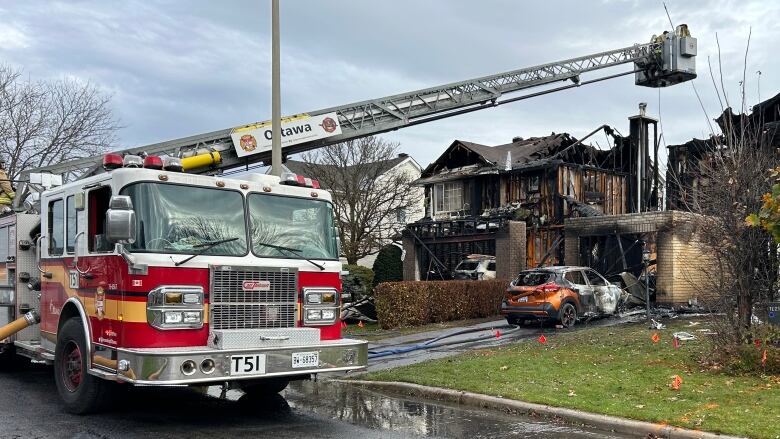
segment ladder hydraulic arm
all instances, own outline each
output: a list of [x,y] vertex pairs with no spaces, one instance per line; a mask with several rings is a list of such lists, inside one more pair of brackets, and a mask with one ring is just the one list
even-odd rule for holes
[[[696,39],[690,36],[686,25],[679,25],[675,31],[652,37],[651,42],[570,59],[415,91],[310,112],[302,117],[336,113],[341,134],[321,139],[283,146],[284,155],[298,153],[362,137],[373,135],[548,93],[633,73],[637,85],[656,87],[672,85],[695,78]],[[239,158],[231,138],[234,128],[212,132],[145,146],[118,151],[127,154],[142,154],[186,157],[211,152],[219,152],[220,162],[189,171],[193,173],[213,173],[254,163],[270,161],[270,148]],[[63,175],[66,179],[91,175],[102,171],[101,156],[74,160],[29,171],[22,176],[23,181],[30,172],[46,172]],[[631,62],[634,68],[625,72],[585,81],[579,75]],[[564,81],[568,84],[539,92],[508,98],[508,94]]]

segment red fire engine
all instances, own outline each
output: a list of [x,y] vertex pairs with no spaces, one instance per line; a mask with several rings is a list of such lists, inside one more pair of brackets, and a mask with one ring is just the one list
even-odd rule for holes
[[20,213],[0,218],[0,233],[18,244],[10,248],[6,274],[25,284],[17,289],[21,313],[32,304],[40,316],[40,326],[27,328],[16,336],[16,349],[34,358],[53,361],[58,389],[70,410],[81,412],[94,409],[106,378],[137,384],[191,384],[240,380],[243,389],[281,390],[289,380],[320,372],[353,370],[366,366],[366,342],[342,339],[339,317],[340,265],[330,195],[313,180],[253,174],[244,181],[183,173],[180,159],[111,154],[105,157],[106,172],[45,191],[40,195],[40,214]]
[[[69,412],[86,413],[99,408],[113,381],[138,385],[186,385],[230,382],[248,392],[277,392],[290,381],[319,373],[361,369],[367,365],[367,342],[342,338],[340,321],[341,265],[330,194],[312,180],[291,174],[280,177],[254,174],[241,178],[225,178],[225,170],[269,160],[269,124],[261,123],[44,167],[22,173],[13,212],[0,218],[0,326],[0,349],[4,355],[16,353],[53,364],[58,391]],[[532,96],[632,73],[638,85],[662,87],[695,78],[696,41],[684,25],[647,43],[558,62],[299,115],[283,120],[282,143],[286,155],[498,105]],[[633,64],[631,71],[582,82],[579,74],[628,63]],[[504,94],[571,80],[571,84],[519,97],[502,99]]]

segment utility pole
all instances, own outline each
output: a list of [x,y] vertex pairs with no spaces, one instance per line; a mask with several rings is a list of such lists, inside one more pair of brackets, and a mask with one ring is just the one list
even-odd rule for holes
[[281,176],[282,172],[281,128],[280,79],[280,40],[279,17],[279,0],[272,0],[272,121],[272,167],[271,174],[277,176]]

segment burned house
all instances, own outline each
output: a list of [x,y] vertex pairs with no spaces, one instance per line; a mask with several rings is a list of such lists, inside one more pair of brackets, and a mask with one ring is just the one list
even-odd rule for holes
[[[671,210],[690,210],[697,204],[701,187],[712,183],[704,171],[712,157],[712,151],[730,143],[721,134],[707,139],[694,139],[682,144],[668,146],[667,189],[667,208]],[[747,136],[749,143],[780,146],[780,94],[753,106],[750,114],[734,114],[730,108],[726,109],[715,121],[722,133],[737,137]]]
[[[454,141],[440,157],[426,168],[415,184],[425,187],[426,217],[406,227],[403,242],[408,255],[405,261],[405,279],[443,278],[465,255],[476,253],[497,255],[497,277],[507,278],[525,267],[564,264],[566,255],[565,220],[569,218],[609,216],[657,210],[661,207],[662,181],[655,166],[658,150],[655,119],[646,116],[642,105],[639,115],[629,118],[629,136],[625,137],[605,124],[579,140],[566,133],[524,139],[519,137],[506,144],[490,146],[459,140]],[[604,133],[611,142],[610,148],[598,148],[590,144],[598,133]]]

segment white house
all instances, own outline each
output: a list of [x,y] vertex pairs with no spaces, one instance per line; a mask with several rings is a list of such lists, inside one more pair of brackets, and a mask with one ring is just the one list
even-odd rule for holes
[[[393,238],[399,237],[406,224],[414,222],[423,217],[425,213],[424,198],[424,191],[422,187],[412,186],[410,190],[419,192],[419,200],[415,209],[397,209],[394,216],[385,218],[382,233],[385,244],[393,243]],[[401,173],[408,175],[408,181],[415,181],[421,177],[422,168],[412,157],[402,152],[397,157],[383,162],[383,172],[379,178],[387,177]],[[287,160],[283,165],[285,171],[300,175],[308,176],[307,167],[318,166],[309,163],[293,160]],[[373,254],[357,261],[359,265],[371,268],[377,255]]]

